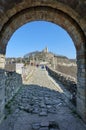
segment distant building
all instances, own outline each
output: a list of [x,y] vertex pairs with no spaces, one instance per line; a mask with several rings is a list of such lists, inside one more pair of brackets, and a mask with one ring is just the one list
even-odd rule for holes
[[41,52],[48,53],[48,48],[47,47]]
[[24,64],[22,63],[16,63],[16,73],[22,74],[22,69],[24,66]]

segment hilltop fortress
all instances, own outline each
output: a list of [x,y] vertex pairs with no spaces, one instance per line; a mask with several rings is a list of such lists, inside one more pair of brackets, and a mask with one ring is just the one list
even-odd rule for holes
[[77,68],[76,64],[76,60],[75,59],[73,60],[67,58],[67,57],[59,55],[57,55],[51,52],[49,52],[47,47],[45,48],[41,51],[37,51],[31,52],[27,54],[25,54],[23,58],[19,57],[21,58],[7,58],[6,60],[5,69],[9,71],[15,71],[15,68],[17,68],[17,71],[15,72],[19,72],[19,69],[23,67],[23,65],[38,65],[42,64],[50,66],[55,70],[57,70],[63,73],[65,73],[72,76],[76,78]]

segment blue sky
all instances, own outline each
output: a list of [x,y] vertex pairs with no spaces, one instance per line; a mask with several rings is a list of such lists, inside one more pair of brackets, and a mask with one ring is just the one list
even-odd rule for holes
[[24,25],[17,30],[15,32],[12,36],[8,43],[6,53],[6,57],[22,57],[26,54],[33,51],[40,51],[44,49],[46,47],[48,47],[48,50],[56,54],[61,55],[67,56],[69,58],[76,58],[76,52],[75,47],[72,40],[67,32],[59,26],[55,24],[48,22],[40,21],[36,21],[34,22],[30,22]]

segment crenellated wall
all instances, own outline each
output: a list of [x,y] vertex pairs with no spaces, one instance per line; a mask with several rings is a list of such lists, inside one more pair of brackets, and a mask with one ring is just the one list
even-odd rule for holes
[[5,104],[9,101],[10,101],[20,88],[22,84],[22,79],[21,75],[15,72],[5,72],[6,79],[5,82]]

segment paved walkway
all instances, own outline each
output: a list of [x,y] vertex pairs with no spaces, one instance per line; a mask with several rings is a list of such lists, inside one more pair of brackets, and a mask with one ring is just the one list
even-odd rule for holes
[[33,72],[33,76],[29,78],[27,84],[22,85],[22,87],[18,93],[12,101],[6,106],[8,115],[5,120],[4,120],[0,126],[0,130],[86,130],[86,126],[82,121],[76,114],[74,111],[69,108],[64,99],[64,95],[62,90],[59,85],[60,84],[56,84],[48,75],[45,69],[36,68],[34,74]]

